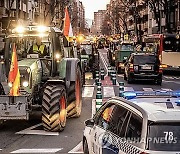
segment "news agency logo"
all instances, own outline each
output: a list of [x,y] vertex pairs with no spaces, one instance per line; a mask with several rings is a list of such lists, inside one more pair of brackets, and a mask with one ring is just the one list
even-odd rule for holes
[[176,137],[173,138],[168,140],[164,137],[149,137],[145,138],[131,137],[124,138],[126,137],[119,137],[116,135],[112,135],[111,133],[105,132],[101,134],[100,134],[98,138],[98,141],[99,145],[104,146],[108,146],[112,144],[118,146],[120,146],[121,143],[136,144],[142,143],[145,144],[143,143],[158,144],[178,144],[178,138]]

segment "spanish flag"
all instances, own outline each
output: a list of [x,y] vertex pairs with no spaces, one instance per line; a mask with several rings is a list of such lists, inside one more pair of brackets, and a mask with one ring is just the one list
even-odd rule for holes
[[15,44],[14,42],[13,48],[12,57],[10,69],[8,80],[10,87],[11,87],[10,92],[10,96],[19,96],[20,80],[20,74],[19,70],[17,57]]
[[67,6],[65,9],[65,15],[64,24],[64,28],[63,33],[64,31],[64,37],[65,35],[68,40],[69,40],[70,37],[73,37],[73,33],[71,24],[69,15]]

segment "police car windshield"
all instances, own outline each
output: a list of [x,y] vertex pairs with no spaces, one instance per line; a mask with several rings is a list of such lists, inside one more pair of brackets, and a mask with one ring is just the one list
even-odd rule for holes
[[134,64],[142,64],[140,65],[147,64],[154,64],[156,61],[156,57],[153,55],[135,55],[134,58]]
[[179,151],[180,149],[180,122],[178,123],[160,123],[154,124],[149,126],[148,143],[148,148],[149,150],[162,151]]

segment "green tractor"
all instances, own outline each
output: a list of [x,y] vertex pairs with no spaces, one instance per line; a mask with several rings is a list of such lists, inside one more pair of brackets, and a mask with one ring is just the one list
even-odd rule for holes
[[[67,117],[79,117],[81,113],[82,101],[82,82],[81,84],[82,73],[79,58],[70,58],[64,55],[68,55],[65,49],[70,47],[68,45],[64,46],[67,40],[63,35],[62,31],[54,27],[47,27],[29,26],[19,30],[15,29],[6,39],[5,46],[5,51],[3,57],[4,61],[0,64],[1,66],[1,77],[3,74],[7,78],[3,81],[1,81],[0,92],[0,121],[9,120],[28,120],[34,111],[42,112],[42,123],[44,130],[51,131],[62,131],[66,125],[66,121]],[[9,93],[11,86],[7,81],[11,63],[11,59],[12,49],[15,43],[17,53],[19,70],[20,74],[20,96],[10,96]],[[42,56],[39,52],[35,53],[30,52],[31,47],[38,37],[41,37],[44,45],[45,43],[47,50],[46,55]]]
[[99,55],[98,51],[95,46],[95,44],[87,42],[82,42],[84,43],[79,44],[77,48],[77,50],[79,53],[79,57],[83,66],[84,66],[84,71],[87,72],[92,72],[93,78],[95,78],[95,72],[98,71],[99,71]]
[[115,66],[118,73],[123,73],[124,71],[124,64],[125,62],[132,52],[134,52],[134,47],[133,43],[132,43],[128,41],[127,42],[123,41],[125,42],[121,42],[121,44],[119,48],[119,50],[118,48],[115,52]]

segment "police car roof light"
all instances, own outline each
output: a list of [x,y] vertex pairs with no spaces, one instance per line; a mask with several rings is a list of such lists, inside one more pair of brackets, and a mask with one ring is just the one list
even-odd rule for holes
[[158,90],[154,91],[141,91],[131,92],[127,91],[129,92],[124,92],[123,95],[124,98],[128,100],[131,99],[133,99],[139,96],[139,97],[144,96],[165,96],[176,97],[180,97],[180,91],[169,91],[161,90]]

